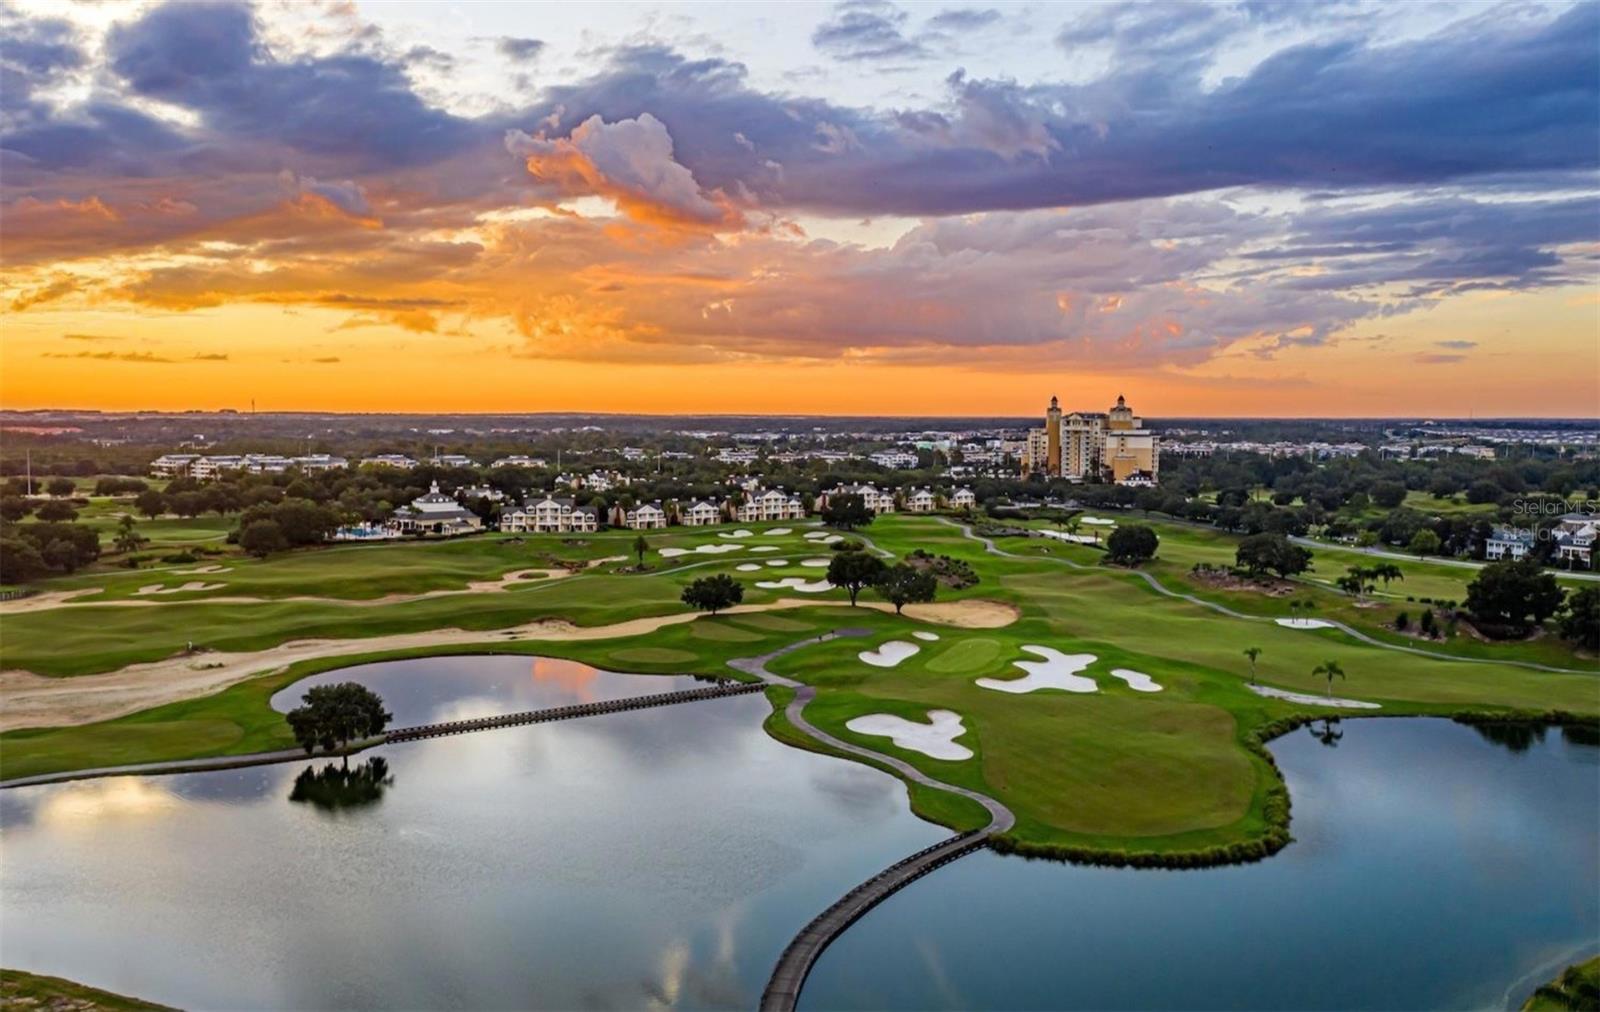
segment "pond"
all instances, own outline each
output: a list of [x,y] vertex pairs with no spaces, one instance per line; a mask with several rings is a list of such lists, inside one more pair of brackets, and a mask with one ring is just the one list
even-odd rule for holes
[[[6,963],[182,1007],[277,1008],[751,1008],[790,935],[848,887],[947,833],[908,814],[903,787],[881,772],[778,745],[759,728],[768,708],[761,696],[740,697],[385,747],[343,764],[321,761],[211,773],[90,781],[0,792],[0,947]],[[1448,721],[1345,720],[1333,748],[1303,730],[1273,745],[1294,793],[1296,844],[1263,864],[1198,872],[1100,870],[979,853],[937,871],[868,914],[821,957],[802,998],[803,1008],[1447,1007],[1497,1005],[1600,937],[1600,827],[1596,826],[1600,752],[1552,732],[1498,742]],[[567,662],[519,656],[399,661],[319,675],[319,681],[358,680],[379,690],[404,724],[679,689],[687,680],[610,673]],[[294,706],[304,682],[273,702]]]

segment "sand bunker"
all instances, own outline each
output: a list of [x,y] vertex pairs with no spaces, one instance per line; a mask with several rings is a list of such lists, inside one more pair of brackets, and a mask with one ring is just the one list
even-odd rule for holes
[[139,596],[144,596],[209,591],[223,588],[227,584],[217,583],[207,583],[200,581],[190,581],[181,585],[169,588],[162,584],[155,584],[142,586],[135,592]]
[[813,582],[800,577],[791,577],[775,581],[758,581],[755,586],[765,589],[791,589],[806,593],[822,593],[835,588],[826,579]]
[[[904,616],[922,622],[974,629],[999,628],[1011,625],[1021,616],[1016,607],[1007,603],[984,599],[966,599],[957,601],[905,605]],[[863,602],[864,605],[892,612],[894,607],[886,602]]]
[[760,564],[754,563],[745,563],[737,566],[736,569],[742,572],[748,572],[759,571],[763,568]]
[[217,574],[231,571],[233,567],[212,564],[214,565],[205,565],[194,568],[182,569],[175,569],[170,571],[176,575],[194,575]]
[[1077,674],[1098,659],[1092,654],[1064,654],[1052,648],[1026,644],[1022,649],[1044,659],[1040,661],[1019,660],[1013,664],[1029,673],[1024,678],[1007,680],[980,677],[975,683],[982,687],[1010,693],[1023,693],[1052,688],[1077,693],[1088,693],[1098,691],[1098,685],[1094,680]]
[[810,558],[801,561],[800,566],[808,568],[826,568],[831,564],[831,560],[827,558]]
[[788,564],[786,560],[780,559],[772,559],[766,561],[765,565],[768,567],[782,567]]
[[786,527],[770,528],[760,533],[764,536],[780,536],[792,534],[792,529]]
[[971,758],[974,752],[952,740],[965,732],[960,714],[946,710],[932,710],[927,712],[931,723],[924,724],[887,714],[875,714],[854,718],[845,724],[848,729],[859,734],[889,737],[897,747],[945,760],[962,760]]
[[1157,692],[1162,691],[1162,687],[1146,674],[1129,669],[1116,668],[1111,671],[1111,675],[1123,681],[1133,690],[1143,692]]
[[665,558],[669,558],[692,554],[720,554],[728,552],[742,550],[744,546],[735,544],[705,544],[692,549],[687,549],[670,547],[660,549],[659,554]]
[[1113,526],[1117,521],[1105,518],[1084,516],[1080,518],[1082,523],[1093,526]]
[[721,532],[718,536],[722,538],[747,538],[753,536],[753,532],[747,529],[742,528],[729,532]]
[[1308,618],[1279,618],[1274,621],[1279,625],[1288,628],[1303,629],[1335,628],[1334,623],[1325,620]]
[[775,552],[780,550],[778,546],[764,545],[766,546],[755,546],[749,550],[755,553],[768,553]]
[[875,650],[862,651],[858,653],[859,660],[876,667],[891,668],[896,666],[902,661],[918,653],[920,649],[917,645],[904,641],[892,640],[884,643]]
[[1057,531],[1041,530],[1037,532],[1045,537],[1066,542],[1090,545],[1099,544],[1099,539],[1091,535],[1076,535]]
[[917,638],[926,641],[938,641],[940,638],[938,634],[927,631],[915,631],[911,634]]
[[1380,704],[1337,697],[1325,696],[1294,692],[1261,685],[1249,685],[1250,690],[1258,695],[1297,703],[1349,709],[1381,709]]
[[844,540],[843,536],[835,533],[831,533],[824,531],[812,531],[803,536],[805,539],[813,541],[820,544],[829,544]]

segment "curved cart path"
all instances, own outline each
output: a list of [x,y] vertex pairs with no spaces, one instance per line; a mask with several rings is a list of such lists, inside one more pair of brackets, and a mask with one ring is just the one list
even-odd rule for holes
[[[1436,660],[1481,664],[1495,664],[1561,674],[1589,674],[1593,672],[1518,660],[1472,657],[1443,653],[1405,645],[1385,642],[1337,620],[1321,619],[1330,628],[1335,629],[1364,644],[1386,650],[1410,654]],[[1259,623],[1276,621],[1273,617],[1243,613],[1216,602],[1168,588],[1149,573],[1136,569],[1112,571],[1132,575],[1141,579],[1159,594],[1191,603],[1235,619]],[[1022,561],[1045,560],[1080,570],[1105,571],[1060,557],[1019,555],[999,548],[992,539],[976,534],[970,526],[939,517],[941,522],[960,529],[965,537],[983,544],[988,553]]]
[[873,907],[920,876],[985,845],[990,837],[1011,829],[1016,816],[1002,803],[984,794],[937,780],[901,759],[845,742],[811,724],[804,716],[804,707],[816,696],[816,688],[774,673],[766,667],[771,660],[807,646],[839,637],[868,635],[867,630],[841,629],[814,639],[808,639],[756,657],[728,661],[730,666],[770,684],[794,688],[797,693],[784,712],[790,723],[809,737],[831,748],[892,769],[909,781],[969,798],[984,807],[991,819],[986,827],[957,835],[907,857],[851,890],[806,925],[782,952],[760,1001],[760,1009],[789,1012],[795,1008],[799,993],[816,959],[838,935]]

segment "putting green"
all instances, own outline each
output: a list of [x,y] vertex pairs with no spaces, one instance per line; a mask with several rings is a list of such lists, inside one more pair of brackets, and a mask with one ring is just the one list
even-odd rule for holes
[[958,639],[950,647],[926,662],[927,668],[931,671],[943,674],[962,672],[986,673],[999,659],[1003,648],[998,640],[984,637]]
[[696,654],[689,651],[669,648],[651,647],[637,647],[608,652],[607,656],[614,660],[625,663],[662,664],[684,663],[696,660]]

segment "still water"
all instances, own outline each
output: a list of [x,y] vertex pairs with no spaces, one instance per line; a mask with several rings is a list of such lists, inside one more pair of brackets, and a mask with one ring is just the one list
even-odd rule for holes
[[[946,833],[908,814],[902,787],[883,773],[777,745],[759,729],[767,704],[757,695],[380,748],[344,767],[324,761],[225,772],[106,780],[0,792],[0,961],[187,1008],[751,1008],[775,957],[796,929],[851,885]],[[801,1004],[822,1008],[1490,1007],[1578,949],[1600,947],[1600,752],[1551,733],[1507,746],[1442,720],[1346,721],[1333,748],[1302,732],[1273,746],[1294,795],[1296,844],[1265,864],[1200,872],[1114,871],[974,854],[916,883],[855,924],[817,963]],[[478,656],[376,664],[321,678],[356,679],[379,689],[402,725],[669,690],[682,680],[614,674],[563,661]],[[292,707],[306,682],[273,702]]]

